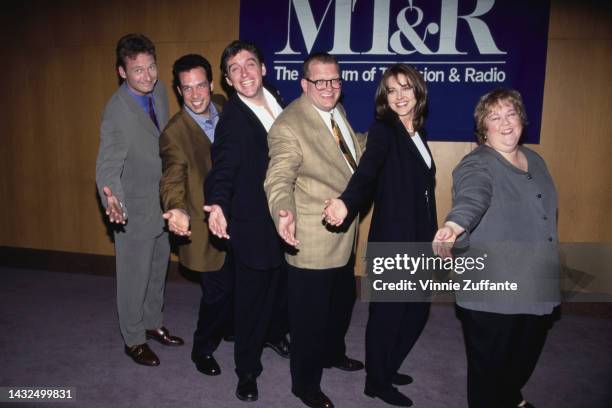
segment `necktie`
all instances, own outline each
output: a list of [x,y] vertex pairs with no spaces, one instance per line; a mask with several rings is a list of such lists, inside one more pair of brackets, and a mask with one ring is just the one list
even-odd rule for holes
[[152,97],[149,97],[148,100],[149,103],[148,106],[149,115],[151,119],[155,125],[158,129],[159,131],[159,126],[156,115],[154,110]]
[[352,171],[356,171],[355,170],[357,166],[355,161],[351,153],[342,136],[342,134],[338,125],[334,119],[332,114],[330,114],[331,122],[332,132],[340,149],[349,165]]

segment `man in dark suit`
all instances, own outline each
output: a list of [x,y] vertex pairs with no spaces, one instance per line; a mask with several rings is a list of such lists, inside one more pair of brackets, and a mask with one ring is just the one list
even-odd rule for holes
[[218,242],[214,244],[210,239],[203,209],[204,198],[202,186],[211,166],[210,152],[221,107],[211,102],[213,88],[211,64],[201,55],[188,54],[177,59],[173,66],[173,83],[183,102],[183,108],[169,122],[159,139],[163,171],[160,183],[160,193],[165,212],[163,216],[168,222],[169,230],[180,237],[179,242],[179,261],[183,271],[199,274],[202,291],[198,320],[193,342],[192,357],[198,371],[208,375],[219,375],[221,370],[213,355],[220,342],[231,315],[231,299],[233,274],[231,265],[224,265],[225,253]]
[[[239,378],[236,394],[239,399],[251,402],[259,398],[256,379],[262,371],[260,358],[275,310],[279,310],[278,299],[286,290],[282,282],[286,283],[282,245],[269,213],[263,185],[268,162],[267,132],[275,119],[282,111],[279,101],[263,85],[263,77],[266,71],[261,54],[255,45],[244,41],[234,41],[226,47],[221,56],[221,69],[229,86],[235,90],[224,107],[217,128],[216,136],[212,148],[212,168],[206,180],[206,211],[210,212],[209,227],[216,236],[228,239],[235,272],[235,356],[236,372]],[[283,333],[276,336],[278,349],[287,350],[287,343]]]
[[157,68],[154,44],[142,34],[128,34],[120,39],[117,45],[117,72],[124,82],[107,103],[102,120],[99,152],[96,165],[96,180],[102,202],[111,223],[118,223],[121,227],[114,232],[116,257],[117,299],[120,328],[125,344],[125,352],[137,363],[150,366],[160,365],[159,359],[146,343],[146,338],[151,338],[165,345],[183,345],[183,340],[170,334],[163,326],[162,311],[165,280],[169,256],[169,244],[164,225],[159,197],[159,182],[161,175],[161,161],[159,155],[159,134],[168,121],[168,105],[165,87],[157,79]]

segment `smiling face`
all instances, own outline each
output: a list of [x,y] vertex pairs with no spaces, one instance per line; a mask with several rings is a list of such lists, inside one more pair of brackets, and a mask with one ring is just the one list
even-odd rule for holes
[[118,69],[119,75],[126,81],[129,88],[135,93],[139,95],[145,95],[153,91],[153,89],[157,81],[157,75],[158,75],[156,62],[154,56],[146,53],[139,53],[133,58],[126,57],[124,62],[125,68],[119,65]]
[[259,99],[263,97],[263,77],[266,73],[265,65],[261,63],[253,53],[247,50],[243,50],[227,60],[227,71],[226,80],[229,85],[233,87],[239,94],[248,99]]
[[508,101],[502,100],[497,104],[492,106],[489,110],[485,118],[486,134],[486,144],[496,150],[505,153],[510,153],[516,150],[519,141],[523,130],[521,119],[513,104]]
[[201,66],[188,71],[180,72],[178,76],[180,84],[177,88],[179,93],[182,95],[184,103],[192,112],[205,116],[208,116],[212,90],[214,85],[208,82],[205,70]]
[[[321,90],[316,89],[315,84],[302,78],[301,83],[302,90],[316,107],[323,111],[328,112],[334,109],[340,97],[341,92],[341,88],[333,88],[331,82],[327,82],[325,88]],[[338,65],[334,63],[325,63],[315,60],[310,63],[308,70],[309,81],[328,80],[341,78]]]
[[387,96],[387,102],[390,109],[397,114],[402,122],[412,122],[417,101],[413,86],[405,75],[400,73],[396,76],[390,76],[386,82]]

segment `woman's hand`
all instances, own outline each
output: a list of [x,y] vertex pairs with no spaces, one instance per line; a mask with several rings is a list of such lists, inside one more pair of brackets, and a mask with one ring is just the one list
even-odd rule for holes
[[466,229],[451,221],[447,221],[444,226],[437,231],[432,242],[432,247],[434,254],[446,259],[447,258],[452,258],[451,250],[458,236],[462,234]]
[[337,226],[341,225],[348,214],[347,208],[344,202],[339,199],[335,198],[333,199],[329,199],[325,201],[325,207],[323,212],[322,217],[327,223],[333,226]]

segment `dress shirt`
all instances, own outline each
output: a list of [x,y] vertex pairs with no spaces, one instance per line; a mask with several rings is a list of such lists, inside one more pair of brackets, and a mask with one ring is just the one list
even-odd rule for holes
[[274,97],[267,89],[263,88],[265,98],[268,106],[272,112],[273,116],[263,107],[255,104],[246,98],[239,94],[238,95],[241,100],[249,107],[258,118],[268,133],[275,119],[282,111],[282,107],[278,103]]
[[187,112],[196,122],[204,132],[212,144],[214,141],[214,135],[215,129],[219,119],[219,115],[212,101],[209,106],[209,115],[210,116],[206,117],[201,114],[197,114],[192,111],[189,107],[185,105],[184,108]]

